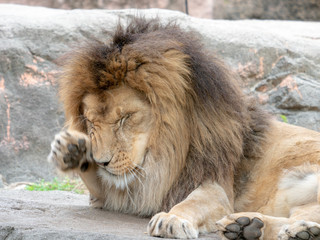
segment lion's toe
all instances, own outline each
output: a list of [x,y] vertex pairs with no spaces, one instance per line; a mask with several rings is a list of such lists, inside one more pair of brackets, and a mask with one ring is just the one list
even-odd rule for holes
[[249,217],[243,216],[233,220],[232,220],[228,217],[221,220],[217,223],[219,229],[222,236],[227,239],[232,240],[237,239],[254,240],[259,239],[262,235],[262,229],[264,226],[264,222],[258,218],[254,216],[251,220]]
[[226,226],[226,232],[223,234],[229,239],[243,239],[250,240],[259,239],[259,238],[262,234],[261,229],[264,225],[262,221],[258,218],[254,218],[251,220],[247,217],[242,217],[238,219],[237,218],[236,223],[234,223]]
[[320,226],[313,226],[315,227],[311,227],[309,230],[311,233],[312,234],[315,236],[320,236]]
[[279,240],[320,240],[320,225],[316,223],[312,222],[300,221],[298,221],[290,225],[284,225],[280,231],[278,237]]
[[193,238],[197,238],[198,236],[198,230],[194,228],[190,222],[186,220],[172,214],[166,213],[159,213],[153,217],[150,222],[148,226],[148,231],[149,235],[157,237],[172,238],[188,239]]

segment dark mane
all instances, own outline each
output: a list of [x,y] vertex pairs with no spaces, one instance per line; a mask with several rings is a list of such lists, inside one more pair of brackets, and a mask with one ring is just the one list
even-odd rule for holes
[[[237,108],[240,104],[234,97],[233,88],[229,86],[228,74],[224,73],[227,71],[225,68],[215,56],[207,54],[198,33],[193,31],[187,32],[182,30],[174,20],[166,24],[161,24],[159,19],[155,19],[147,20],[143,18],[134,18],[128,25],[126,28],[119,24],[113,38],[111,48],[118,48],[121,50],[123,46],[137,42],[140,44],[141,48],[152,47],[148,50],[156,53],[158,45],[163,45],[161,42],[165,44],[171,41],[176,41],[182,44],[174,47],[177,49],[190,56],[188,63],[191,70],[193,85],[198,97],[200,98],[203,103],[208,102],[208,98],[216,102],[221,100],[229,103]],[[161,46],[162,50],[168,50],[165,46]]]

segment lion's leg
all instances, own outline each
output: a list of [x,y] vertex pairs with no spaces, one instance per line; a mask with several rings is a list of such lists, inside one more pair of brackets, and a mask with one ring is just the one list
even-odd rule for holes
[[320,205],[316,203],[313,203],[306,206],[297,207],[293,210],[293,214],[289,218],[268,216],[257,212],[242,212],[228,215],[217,222],[218,229],[221,237],[228,240],[239,239],[251,240],[258,239],[271,240],[275,239],[288,240],[320,240]]
[[101,207],[102,203],[103,196],[100,194],[103,193],[102,188],[100,181],[97,176],[97,170],[98,168],[92,158],[91,147],[91,142],[87,135],[77,131],[69,130],[67,131],[63,131],[57,134],[54,140],[51,145],[51,151],[48,157],[48,160],[54,163],[59,170],[65,172],[69,172],[71,171],[77,173],[81,178],[87,187],[91,195],[91,204],[95,207]]
[[[308,240],[315,239],[320,240],[320,175],[318,166],[307,165],[295,168],[294,170],[286,173],[281,179],[276,193],[273,199],[269,200],[268,204],[260,209],[261,213],[254,212],[252,213],[248,212],[236,213],[225,217],[217,222],[220,233],[223,239],[276,239],[287,240],[291,239],[302,240]],[[273,217],[265,214],[272,214],[286,217]]]
[[[310,239],[320,240],[320,172],[317,173],[309,174],[309,178],[313,180],[314,186],[317,190],[316,194],[310,194],[314,200],[313,202],[292,208],[290,216],[290,223],[282,226],[281,230],[280,230],[278,238],[282,240],[293,239],[312,240]],[[305,188],[310,188],[310,183],[308,187],[306,184]],[[297,196],[300,194],[297,192]]]
[[285,240],[290,238],[307,240],[310,239],[320,239],[320,168],[316,165],[307,165],[298,167],[283,177],[282,182],[282,199],[286,199],[286,201],[290,207],[289,223],[281,227],[278,238]]
[[98,177],[97,173],[98,169],[98,166],[94,163],[90,163],[87,170],[85,171],[78,171],[78,174],[88,189],[90,193],[90,205],[95,208],[102,208],[104,205],[104,198],[105,200],[104,191],[101,181]]
[[151,220],[148,226],[148,231],[149,235],[170,238],[197,238],[199,233],[211,232],[215,230],[215,222],[222,217],[234,211],[224,190],[219,184],[206,182],[197,189],[192,192],[185,200],[175,206],[167,213],[162,212],[155,215]]

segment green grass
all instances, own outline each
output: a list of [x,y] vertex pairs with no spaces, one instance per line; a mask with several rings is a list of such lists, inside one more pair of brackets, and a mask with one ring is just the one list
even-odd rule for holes
[[288,120],[286,116],[284,115],[280,115],[280,119],[281,118],[283,122],[288,123]]
[[84,194],[84,190],[83,189],[82,190],[80,184],[81,186],[80,180],[72,180],[67,177],[62,180],[57,179],[59,178],[54,178],[51,182],[47,182],[43,179],[38,182],[39,183],[35,183],[28,185],[27,185],[25,189],[31,191],[49,191],[56,190],[65,191],[69,191],[74,192],[80,194]]

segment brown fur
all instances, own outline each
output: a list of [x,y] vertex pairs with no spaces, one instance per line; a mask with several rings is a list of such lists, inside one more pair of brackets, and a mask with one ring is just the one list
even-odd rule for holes
[[[66,118],[81,131],[85,131],[85,126],[81,125],[81,103],[83,96],[87,93],[99,94],[104,91],[125,84],[145,94],[152,107],[152,111],[158,120],[154,128],[158,130],[154,132],[150,142],[150,148],[154,154],[168,153],[171,160],[186,162],[185,166],[179,176],[163,201],[163,209],[167,210],[183,199],[202,182],[208,178],[215,179],[224,186],[229,187],[234,181],[230,178],[239,164],[246,156],[259,155],[259,144],[268,125],[266,115],[256,107],[254,102],[249,102],[241,92],[229,72],[218,59],[205,53],[198,38],[194,32],[185,33],[173,23],[163,27],[156,21],[147,22],[142,19],[136,19],[125,29],[119,26],[110,45],[99,43],[81,50],[74,55],[67,66],[60,83],[60,95],[65,107]],[[187,149],[181,150],[182,141],[189,141]],[[180,139],[181,132],[186,132],[186,139]]]
[[[57,143],[62,141],[66,144],[77,144],[78,139],[84,139],[86,143],[86,156],[81,159],[77,171],[90,190],[93,206],[102,206],[107,209],[147,216],[163,211],[170,212],[157,214],[151,222],[148,230],[151,235],[167,237],[196,237],[199,232],[214,231],[215,221],[227,214],[232,213],[234,208],[243,211],[261,211],[269,200],[269,196],[275,196],[278,188],[272,189],[280,181],[283,170],[301,164],[301,160],[293,164],[290,160],[287,149],[279,142],[287,151],[281,152],[284,164],[277,165],[277,160],[270,149],[274,148],[280,127],[250,98],[243,94],[237,83],[237,78],[214,56],[207,53],[196,32],[185,32],[173,23],[162,25],[156,20],[147,21],[142,18],[136,18],[125,28],[119,25],[110,43],[96,42],[80,49],[69,56],[60,80],[60,97],[63,103],[70,134],[61,133],[53,144],[51,157],[62,170],[71,170],[64,163],[64,155],[69,157],[68,146],[60,151]],[[101,167],[107,160],[111,162],[105,169],[125,178],[126,171],[133,172],[137,180],[125,184],[125,190],[110,183],[106,172],[101,173],[97,164]],[[181,222],[191,231],[187,234],[181,230]],[[270,184],[266,184],[273,170],[276,174]],[[118,148],[115,161],[109,152]],[[160,229],[163,224],[168,224],[169,233]],[[144,154],[143,161],[137,160],[132,157]],[[128,122],[122,130],[122,120]],[[92,131],[97,133],[90,139]],[[92,148],[93,156],[88,155]],[[269,166],[270,160],[275,166]]]

